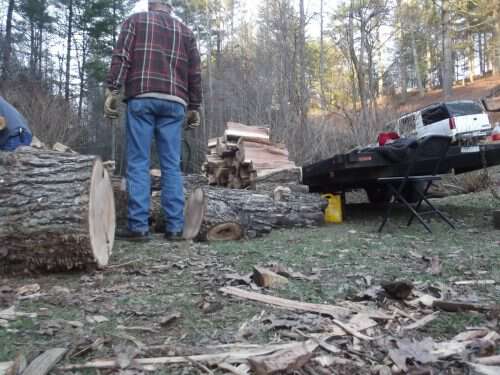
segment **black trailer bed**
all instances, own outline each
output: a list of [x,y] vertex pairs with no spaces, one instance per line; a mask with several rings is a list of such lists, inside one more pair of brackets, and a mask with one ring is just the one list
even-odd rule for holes
[[[376,148],[358,150],[345,154],[336,155],[332,158],[310,165],[303,167],[303,183],[309,186],[311,192],[325,193],[330,192],[342,192],[354,189],[369,189],[376,185],[376,178],[403,176],[409,166],[404,162],[393,162],[382,152],[381,148]],[[480,151],[470,148],[466,148],[456,145],[451,146],[445,160],[442,164],[440,174],[447,174],[454,170],[456,174],[477,170],[484,168],[484,158],[487,166],[500,165],[500,143],[479,145]],[[437,160],[433,159],[421,159],[417,161],[415,175],[424,175],[432,173],[433,169]]]

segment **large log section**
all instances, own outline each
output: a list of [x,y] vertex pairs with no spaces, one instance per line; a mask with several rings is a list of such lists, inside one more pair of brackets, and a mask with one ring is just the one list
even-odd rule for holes
[[90,266],[99,267],[107,265],[113,247],[115,227],[115,208],[111,183],[107,172],[97,157],[46,151],[23,150],[15,153],[0,152],[0,272],[43,271],[63,271]]
[[[237,240],[243,237],[251,238],[263,236],[274,229],[316,226],[324,224],[324,216],[323,212],[327,205],[326,200],[315,194],[292,193],[283,201],[275,201],[269,194],[261,194],[251,191],[209,187],[197,189],[188,201],[186,212],[186,225],[185,232],[189,233],[192,238],[194,233],[198,233],[197,239],[202,241],[225,240]],[[196,219],[201,216],[202,220]]]

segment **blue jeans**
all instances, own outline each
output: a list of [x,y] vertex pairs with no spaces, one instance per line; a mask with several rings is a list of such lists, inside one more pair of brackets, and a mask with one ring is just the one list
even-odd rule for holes
[[2,146],[0,146],[0,150],[5,151],[15,151],[18,147],[23,146],[30,146],[32,141],[32,135],[28,133],[24,133],[19,135],[9,137],[6,143]]
[[161,204],[166,218],[166,232],[182,232],[184,225],[184,196],[181,169],[181,134],[186,112],[185,107],[179,103],[158,99],[141,98],[129,100],[127,114],[127,176],[129,197],[128,206],[128,229],[135,232],[147,232],[149,228],[149,212],[151,192],[150,161],[152,141],[155,137],[161,166],[162,180]]

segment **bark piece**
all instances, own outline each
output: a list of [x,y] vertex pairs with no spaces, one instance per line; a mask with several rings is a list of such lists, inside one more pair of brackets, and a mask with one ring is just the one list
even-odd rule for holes
[[65,154],[49,151],[30,150],[12,153],[0,152],[0,242],[2,246],[0,250],[0,272],[19,272],[27,270],[54,271],[65,271],[78,268],[107,266],[112,251],[116,224],[113,190],[109,176],[99,159],[93,156]]
[[268,269],[261,267],[254,267],[253,278],[254,282],[260,287],[265,288],[278,288],[282,287],[288,283],[288,279],[287,278],[276,273]]
[[277,352],[267,356],[249,358],[248,361],[252,370],[258,375],[264,375],[273,374],[281,371],[298,370],[302,368],[311,358],[314,351],[319,345],[311,341],[300,344],[295,347]]
[[28,366],[23,373],[23,375],[45,375],[49,373],[57,364],[63,357],[66,353],[67,349],[60,348],[56,348],[47,351],[39,356],[32,362]]
[[407,299],[413,290],[414,287],[412,283],[405,281],[398,281],[392,282],[382,283],[382,286],[386,293],[393,298],[400,300],[403,300]]

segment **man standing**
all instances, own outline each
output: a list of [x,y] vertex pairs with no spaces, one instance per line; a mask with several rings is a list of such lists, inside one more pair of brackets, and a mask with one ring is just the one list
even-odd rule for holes
[[152,141],[155,137],[162,173],[162,195],[161,200],[166,219],[166,238],[170,240],[181,240],[184,223],[184,198],[181,169],[181,135],[185,118],[188,127],[195,128],[200,125],[199,109],[202,99],[200,57],[194,33],[181,22],[171,16],[172,8],[172,0],[149,0],[149,11],[132,15],[124,22],[112,59],[111,67],[107,80],[105,108],[105,116],[109,118],[117,118],[121,90],[124,85],[124,93],[127,104],[127,187],[129,196],[128,209],[128,231],[121,236],[124,239],[142,241],[149,239],[150,171],[150,157]]
[[21,146],[31,146],[32,134],[28,126],[25,118],[9,103],[2,97],[0,95],[0,151],[14,151]]

